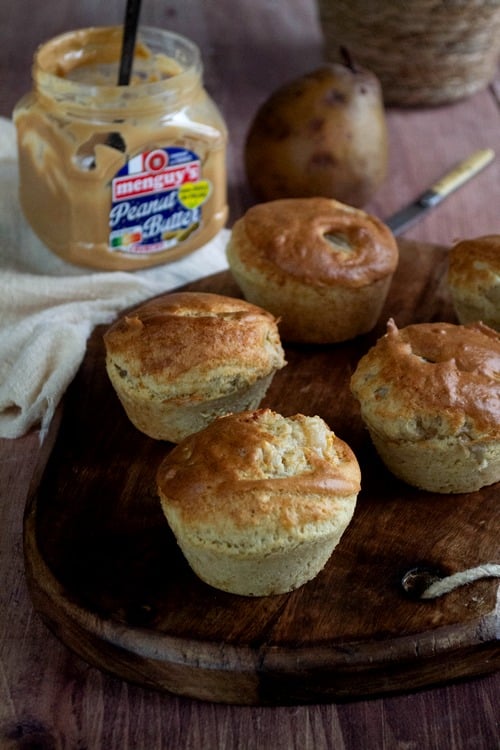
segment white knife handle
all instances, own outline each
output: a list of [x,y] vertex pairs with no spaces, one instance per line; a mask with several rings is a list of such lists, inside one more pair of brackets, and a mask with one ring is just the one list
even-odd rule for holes
[[434,184],[430,190],[441,197],[445,197],[462,185],[486,166],[494,159],[496,153],[491,149],[483,149],[477,151],[460,163],[453,169]]

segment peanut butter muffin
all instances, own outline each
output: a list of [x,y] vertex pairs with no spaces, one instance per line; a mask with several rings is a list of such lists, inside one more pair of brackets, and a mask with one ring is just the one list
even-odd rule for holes
[[119,318],[105,333],[106,368],[112,384],[129,418],[138,429],[153,438],[178,442],[191,433],[204,428],[214,417],[231,412],[256,408],[264,396],[276,371],[286,364],[276,321],[271,314],[243,300],[208,293],[178,292],[154,298]]
[[399,330],[391,319],[386,332],[360,361],[351,379],[351,391],[360,403],[361,414],[380,457],[392,473],[407,483],[428,491],[444,493],[461,493],[475,491],[500,480],[500,334],[479,322],[465,326],[446,323],[426,323],[410,325]]
[[267,409],[219,417],[203,431],[189,437],[169,453],[158,470],[157,483],[163,511],[192,570],[209,585],[231,593],[249,596],[263,596],[291,591],[315,577],[325,565],[352,518],[360,485],[360,469],[352,450],[332,432],[321,418],[301,415],[286,417]]
[[344,341],[371,330],[377,322],[398,262],[397,244],[389,228],[375,217],[334,200],[319,197],[315,198],[277,200],[252,206],[234,225],[227,249],[228,261],[232,272],[246,299],[270,311],[280,319],[280,333],[283,340],[313,343],[326,343]]
[[448,283],[451,296],[457,317],[460,323],[464,324],[476,321],[480,321],[500,332],[500,235],[488,235],[472,239],[461,241],[452,247],[449,254]]

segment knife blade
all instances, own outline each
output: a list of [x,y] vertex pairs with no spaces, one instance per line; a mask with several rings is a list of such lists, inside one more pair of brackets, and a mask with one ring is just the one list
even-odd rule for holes
[[461,162],[424,192],[412,203],[398,211],[389,218],[385,222],[394,235],[398,235],[418,221],[422,216],[442,202],[448,196],[488,165],[496,156],[492,149],[480,149]]

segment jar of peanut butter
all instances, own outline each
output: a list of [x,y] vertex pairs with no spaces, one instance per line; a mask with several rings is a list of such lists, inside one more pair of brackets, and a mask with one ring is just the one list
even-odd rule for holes
[[139,28],[130,85],[118,86],[118,72],[122,41],[122,27],[103,27],[73,31],[54,38],[36,51],[33,68],[34,89],[15,106],[14,119],[17,128],[21,207],[33,230],[49,249],[71,263],[96,269],[133,270],[168,262],[191,252],[208,242],[227,221],[226,151],[227,129],[218,109],[202,85],[202,65],[198,48],[186,38],[157,28]]

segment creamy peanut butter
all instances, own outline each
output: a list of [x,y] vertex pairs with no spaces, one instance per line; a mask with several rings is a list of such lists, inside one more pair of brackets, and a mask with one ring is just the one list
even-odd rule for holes
[[100,269],[129,270],[160,264],[181,257],[208,242],[223,226],[227,217],[226,184],[226,126],[217,108],[201,85],[201,62],[197,48],[188,39],[157,29],[143,28],[139,31],[130,86],[117,86],[122,37],[122,27],[88,28],[64,34],[41,46],[35,56],[33,71],[34,90],[21,99],[13,112],[18,136],[21,208],[34,231],[51,250],[71,263]]

